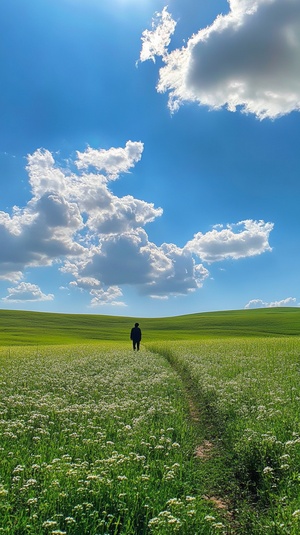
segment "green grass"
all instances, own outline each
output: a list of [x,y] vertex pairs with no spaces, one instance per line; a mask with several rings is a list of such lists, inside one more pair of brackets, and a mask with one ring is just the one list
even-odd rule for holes
[[132,318],[117,316],[47,313],[0,310],[0,344],[5,345],[67,344],[74,343],[98,342],[102,340],[121,341],[128,340],[130,330],[136,319],[140,322],[143,333],[143,341],[193,339],[216,337],[241,336],[300,336],[300,308],[279,308],[203,313],[163,318]]
[[[0,382],[0,534],[13,535],[171,535],[177,533],[184,535],[212,535],[213,505],[203,498],[205,488],[193,455],[195,438],[194,428],[187,416],[187,402],[181,381],[164,357],[143,350],[143,358],[138,358],[133,351],[101,344],[89,346],[72,346],[4,349],[0,352],[1,377]],[[221,516],[215,513],[213,523],[217,523]]]
[[[83,535],[168,535],[172,533],[183,535],[300,535],[300,308],[278,308],[197,314],[167,318],[135,318],[90,315],[50,314],[0,310],[0,535]],[[140,322],[143,332],[142,350],[136,354],[131,349],[129,332],[136,319]],[[195,447],[211,443],[208,458],[194,458]]]
[[213,339],[197,342],[167,342],[150,344],[149,349],[163,355],[184,379],[192,391],[202,417],[202,427],[205,432],[205,438],[214,445],[212,458],[206,465],[206,472],[215,495],[230,503],[236,533],[243,535],[299,535],[300,531],[300,366],[300,337],[254,338],[241,338]]

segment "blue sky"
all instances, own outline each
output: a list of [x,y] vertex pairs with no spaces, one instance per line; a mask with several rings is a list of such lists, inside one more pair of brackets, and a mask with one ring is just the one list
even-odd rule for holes
[[4,0],[0,6],[1,33],[0,166],[1,185],[0,220],[0,308],[62,312],[125,315],[136,317],[166,316],[208,311],[280,306],[299,306],[299,232],[300,154],[299,150],[300,102],[300,8],[299,0],[169,0],[168,4],[160,0]]

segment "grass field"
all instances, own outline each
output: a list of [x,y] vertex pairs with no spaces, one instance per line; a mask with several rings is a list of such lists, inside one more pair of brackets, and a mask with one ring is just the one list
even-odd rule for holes
[[231,512],[235,529],[223,532],[255,535],[282,534],[297,535],[300,531],[300,339],[288,337],[282,338],[237,338],[184,343],[180,342],[168,342],[150,345],[150,349],[163,355],[193,389],[202,418],[202,423],[206,431],[206,439],[212,446],[212,458],[215,462],[215,491]]
[[300,309],[269,309],[248,311],[216,313],[157,319],[139,319],[144,335],[140,353],[131,351],[129,332],[135,319],[100,316],[80,316],[2,311],[0,341],[0,532],[9,535],[165,535],[175,533],[182,535],[213,535],[219,533],[230,535],[300,535],[300,362]]
[[136,320],[141,324],[145,341],[177,339],[194,339],[215,337],[250,336],[300,336],[300,308],[292,307],[205,313],[163,318],[132,318],[116,316],[42,313],[32,312],[0,310],[0,344],[5,345],[34,345],[80,343],[106,341],[124,341],[128,340],[130,330]]
[[0,359],[1,372],[1,388],[0,533],[13,534],[102,534],[189,533],[211,533],[212,504],[203,499],[204,482],[194,461],[195,430],[187,416],[189,410],[181,379],[164,358],[151,352],[143,351],[141,360],[129,349],[94,346],[43,347],[35,351],[27,348],[16,348],[9,353],[3,348]]

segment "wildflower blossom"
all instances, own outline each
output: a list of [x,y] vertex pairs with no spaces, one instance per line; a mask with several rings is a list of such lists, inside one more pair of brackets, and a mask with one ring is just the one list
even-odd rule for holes
[[43,528],[48,529],[53,528],[57,526],[57,522],[52,520],[46,520],[48,521],[44,521],[42,525]]
[[207,521],[210,522],[215,521],[215,517],[211,515],[207,515],[203,518]]
[[263,470],[263,474],[271,474],[275,471],[274,470],[272,467],[268,466],[266,466]]

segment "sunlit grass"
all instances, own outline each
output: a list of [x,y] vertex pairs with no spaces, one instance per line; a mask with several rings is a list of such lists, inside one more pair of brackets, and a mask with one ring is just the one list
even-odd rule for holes
[[129,333],[135,321],[139,321],[143,334],[143,341],[194,339],[208,339],[212,337],[240,337],[300,335],[300,308],[278,308],[204,313],[163,318],[135,318],[99,315],[69,314],[61,314],[0,310],[0,343],[5,346],[26,345],[88,343],[97,343],[101,341],[128,341]]
[[[0,362],[0,532],[9,535],[132,535],[137,534],[222,535],[300,535],[300,346],[298,309],[202,314],[170,318],[141,320],[143,338],[141,352],[133,353],[129,336],[134,319],[103,316],[80,316],[2,311]],[[195,448],[204,445],[209,444],[209,454],[195,458]],[[198,421],[191,421],[195,408]]]
[[180,379],[164,358],[144,350],[137,354],[125,348],[113,348],[109,345],[1,349],[0,356],[1,375],[0,382],[0,532],[9,535],[31,535],[64,534],[71,535],[128,534],[209,534],[215,532],[218,516],[211,520],[212,506],[204,500],[202,482],[198,477],[193,453],[195,444],[195,430],[188,417],[187,402]]
[[192,386],[200,408],[206,430],[206,438],[214,443],[216,452],[215,467],[220,467],[214,473],[216,489],[221,497],[227,496],[233,511],[238,533],[251,535],[278,534],[299,535],[300,531],[300,348],[300,338],[257,339],[212,340],[200,342],[155,344],[150,348],[164,355]]

